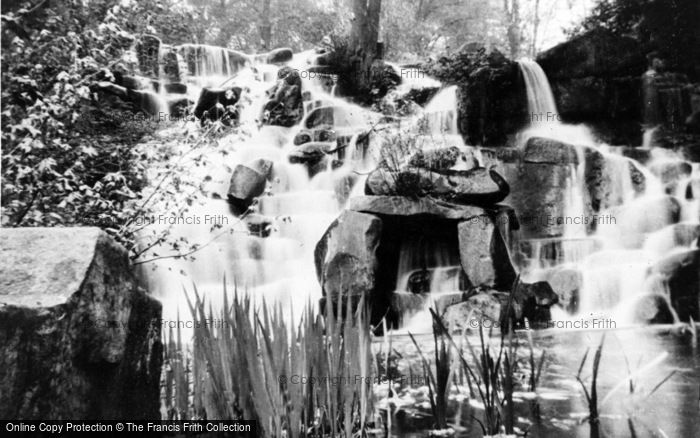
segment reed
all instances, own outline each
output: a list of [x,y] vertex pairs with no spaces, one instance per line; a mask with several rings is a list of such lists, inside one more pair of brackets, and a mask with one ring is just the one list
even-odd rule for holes
[[590,349],[587,349],[582,359],[576,378],[583,390],[589,410],[589,414],[587,418],[590,426],[590,438],[598,438],[600,435],[600,424],[598,408],[598,392],[597,383],[605,337],[604,333],[595,352],[592,367],[592,371],[590,391],[586,386],[582,377],[582,372],[590,351]]
[[[190,417],[199,412],[207,419],[256,419],[261,436],[317,437],[366,435],[374,421],[372,384],[376,375],[372,353],[367,311],[361,302],[357,312],[351,313],[350,300],[338,300],[338,309],[332,309],[331,299],[320,312],[309,301],[297,326],[288,323],[294,315],[287,320],[280,305],[270,307],[264,302],[256,309],[249,296],[240,296],[236,287],[230,297],[224,282],[223,306],[220,313],[221,323],[214,326],[204,323],[213,320],[216,314],[193,287],[193,299],[185,292],[194,327],[192,350],[191,379],[183,378],[184,373],[176,365],[171,373],[165,375],[165,400],[177,400],[178,416],[184,400],[176,395],[191,394]],[[181,355],[184,349],[178,332],[168,345],[167,358],[175,363],[178,350]],[[343,302],[347,303],[347,319],[336,318]]]
[[420,345],[411,332],[409,335],[418,352],[422,362],[424,378],[427,383],[429,394],[429,399],[436,429],[441,430],[448,429],[447,418],[448,396],[454,375],[453,359],[449,342],[449,333],[446,329],[433,309],[430,309],[434,322],[433,327],[434,356],[435,372],[432,371],[430,364]]

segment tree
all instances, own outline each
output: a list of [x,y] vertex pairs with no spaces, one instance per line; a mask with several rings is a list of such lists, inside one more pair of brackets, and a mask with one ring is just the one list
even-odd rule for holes
[[347,95],[355,95],[367,93],[371,88],[372,65],[377,56],[377,47],[379,31],[381,0],[351,0],[353,16],[348,44],[345,55],[349,57],[349,70],[343,91]]
[[521,27],[520,8],[519,0],[503,0],[503,9],[507,34],[507,38],[511,59],[517,59],[520,55],[520,50],[522,39]]

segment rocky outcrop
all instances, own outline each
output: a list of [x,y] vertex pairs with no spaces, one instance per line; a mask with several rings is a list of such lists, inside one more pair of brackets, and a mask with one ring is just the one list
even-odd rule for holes
[[377,169],[370,174],[366,182],[365,191],[366,195],[420,197],[431,196],[442,200],[464,204],[481,205],[491,205],[503,201],[510,191],[507,181],[495,171],[482,168],[465,171],[443,171],[439,173],[420,168],[408,168],[397,172],[384,169]]
[[544,52],[537,57],[537,61],[546,73],[550,81],[562,78],[581,78],[595,76],[607,77],[638,76],[646,69],[646,60],[640,44],[635,39],[616,35],[609,31],[602,29],[596,29],[556,46]]
[[207,120],[220,120],[226,124],[231,124],[238,120],[239,113],[236,106],[241,96],[242,91],[240,87],[232,87],[224,89],[214,88],[203,88],[194,109],[194,115],[203,123]]
[[604,29],[595,29],[549,49],[538,56],[537,61],[548,76],[559,114],[563,121],[569,123],[584,123],[592,127],[598,137],[611,144],[641,144],[642,86],[641,76],[647,64],[642,47],[635,39],[616,35]]
[[278,72],[278,83],[268,93],[269,99],[264,106],[262,120],[263,124],[289,127],[293,126],[299,122],[303,116],[303,102],[301,88],[301,78],[298,71],[288,67],[281,67]]
[[458,128],[467,143],[472,145],[501,146],[506,144],[509,138],[526,126],[528,118],[526,90],[518,64],[497,51],[488,53],[482,48],[467,47],[450,57],[444,57],[429,66],[426,70],[445,82],[458,85]]
[[377,249],[380,242],[382,231],[382,221],[377,217],[373,215],[351,211],[344,211],[329,227],[315,248],[315,262],[317,274],[325,297],[331,300],[335,307],[339,299],[350,299],[354,310],[361,297],[365,297],[369,305],[371,300],[375,306],[374,310],[380,311],[381,302],[375,296],[373,300],[371,296],[375,288],[375,278],[378,268]]
[[141,74],[145,76],[157,78],[159,75],[160,68],[159,61],[159,54],[162,43],[160,39],[153,35],[143,35],[136,45],[136,54]]
[[3,346],[0,356],[0,416],[9,419],[44,420],[159,419],[160,370],[162,358],[160,303],[146,295],[137,285],[125,250],[97,228],[19,228],[4,230],[0,237],[2,252],[0,259],[0,342]]

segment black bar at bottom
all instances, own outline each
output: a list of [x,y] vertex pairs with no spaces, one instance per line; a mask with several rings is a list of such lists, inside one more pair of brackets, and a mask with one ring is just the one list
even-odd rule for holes
[[62,437],[92,434],[96,433],[102,436],[120,436],[129,435],[138,436],[142,435],[180,437],[257,437],[257,422],[250,420],[241,420],[237,421],[219,420],[167,421],[132,421],[98,420],[93,421],[53,420],[42,421],[38,420],[0,420],[0,436],[13,437],[38,436]]

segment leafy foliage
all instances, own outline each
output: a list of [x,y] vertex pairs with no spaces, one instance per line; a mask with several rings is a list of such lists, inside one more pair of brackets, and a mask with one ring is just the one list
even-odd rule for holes
[[658,55],[665,59],[669,68],[688,74],[693,79],[700,78],[700,34],[697,29],[700,18],[700,4],[695,0],[598,0],[589,16],[578,26],[571,30],[571,34],[578,34],[595,29],[601,28],[609,30],[616,34],[632,36],[641,42],[646,51],[658,51]]
[[[126,55],[138,34],[148,31],[184,37],[187,29],[182,24],[172,25],[172,16],[162,12],[168,3],[152,1],[123,3],[116,0],[99,0],[87,2],[72,0],[56,4],[44,2],[10,11],[3,10],[2,21],[8,25],[3,27],[2,80],[2,225],[8,226],[94,225],[103,227],[129,247],[131,236],[121,228],[135,212],[134,201],[146,183],[146,162],[133,151],[133,145],[154,131],[154,123],[124,104],[111,99],[101,100],[93,90],[94,82],[111,78],[111,71],[126,71],[133,61]],[[157,23],[166,24],[158,31]]]

